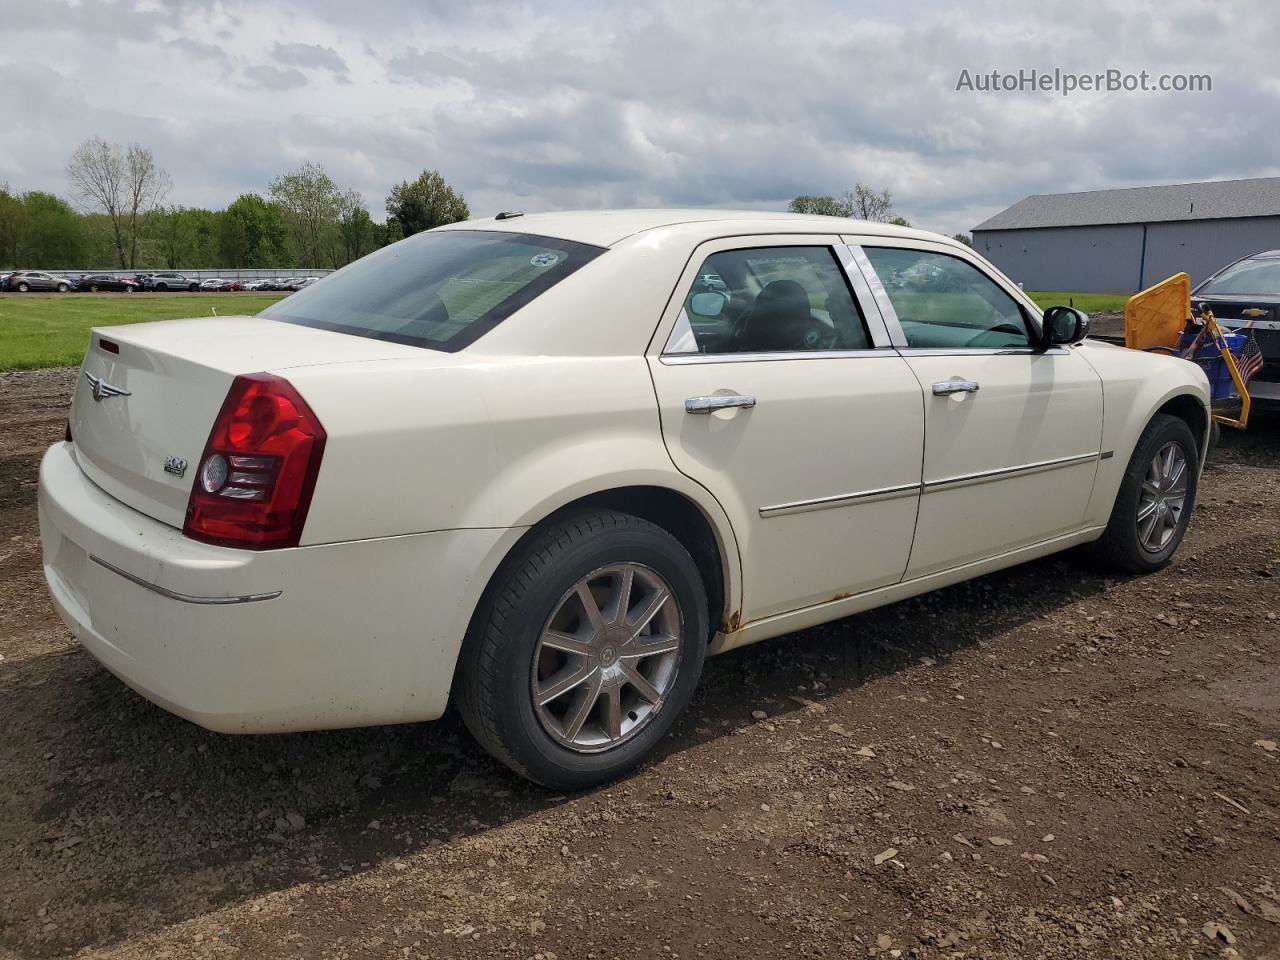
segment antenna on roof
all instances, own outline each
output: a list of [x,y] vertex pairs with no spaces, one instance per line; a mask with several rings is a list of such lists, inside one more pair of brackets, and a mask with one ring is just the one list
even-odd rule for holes
[[502,211],[497,213],[495,217],[496,220],[503,220],[515,218],[523,216],[523,211]]

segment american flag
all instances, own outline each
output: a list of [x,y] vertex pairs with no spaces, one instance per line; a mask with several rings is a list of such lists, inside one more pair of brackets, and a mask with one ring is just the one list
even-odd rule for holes
[[1246,382],[1264,366],[1264,358],[1263,353],[1251,329],[1249,337],[1236,360],[1236,364],[1242,380]]

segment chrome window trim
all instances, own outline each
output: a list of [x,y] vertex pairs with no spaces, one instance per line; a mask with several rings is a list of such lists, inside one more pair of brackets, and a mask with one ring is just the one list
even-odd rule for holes
[[[696,355],[698,351],[696,338],[692,330],[691,322],[684,307],[681,308],[672,329],[663,348],[662,355]],[[692,350],[686,349],[692,345]]]
[[1040,349],[1032,347],[1028,348],[935,348],[915,347],[897,348],[896,353],[904,357],[973,356],[995,356],[1006,355],[1013,356],[1064,355],[1070,351],[1064,346],[1055,346],[1050,348]]
[[90,560],[121,577],[163,597],[185,603],[201,605],[224,605],[239,604],[271,600],[283,595],[281,590],[263,593],[234,596],[212,597],[189,595],[169,590],[128,572],[90,553]]
[[1100,455],[1098,451],[1090,453],[1035,462],[1018,466],[978,472],[924,482],[924,493],[953,489],[1018,476],[1034,474],[1086,463],[1099,460]]
[[863,491],[787,503],[759,508],[759,515],[764,518],[807,512],[838,507],[854,503],[881,502],[919,493],[921,486],[918,482]]
[[880,313],[892,346],[897,347],[907,347],[907,342],[894,307],[884,286],[861,245],[847,245],[853,263],[862,275],[866,286]]
[[658,359],[663,365],[685,365],[689,364],[804,360],[824,360],[883,357],[900,359],[893,350],[873,349],[837,351],[752,352],[709,354],[698,353],[680,354],[662,354]]
[[864,322],[873,346],[877,348],[890,348],[893,344],[886,323],[869,285],[857,263],[853,252],[848,244],[837,244],[832,247],[836,257],[852,290],[855,304]]

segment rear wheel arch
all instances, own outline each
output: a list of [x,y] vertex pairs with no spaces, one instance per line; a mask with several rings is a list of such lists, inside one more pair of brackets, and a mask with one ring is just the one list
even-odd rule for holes
[[668,487],[649,485],[633,485],[608,488],[590,493],[558,506],[530,526],[506,552],[490,577],[472,614],[472,621],[494,589],[498,589],[510,570],[513,559],[522,556],[526,544],[548,526],[574,513],[600,509],[617,511],[649,521],[669,533],[687,550],[697,566],[706,592],[709,616],[710,642],[716,631],[728,632],[738,627],[737,613],[730,611],[732,573],[729,564],[736,561],[736,548],[731,532],[722,533],[718,525],[697,502],[686,494]]

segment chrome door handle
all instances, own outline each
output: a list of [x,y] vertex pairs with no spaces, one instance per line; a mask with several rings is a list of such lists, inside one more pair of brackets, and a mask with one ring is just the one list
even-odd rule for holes
[[945,381],[937,382],[932,385],[932,393],[936,396],[943,396],[958,393],[977,393],[980,385],[975,381],[956,379]]
[[709,414],[716,410],[732,408],[752,408],[757,404],[754,396],[735,394],[694,397],[685,400],[685,409],[688,414]]

